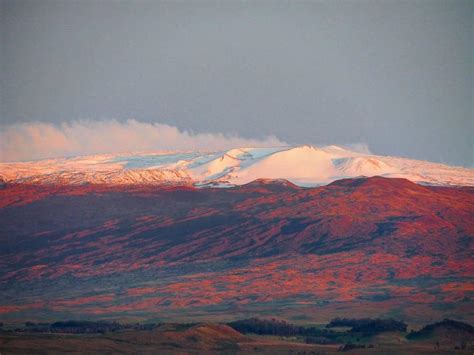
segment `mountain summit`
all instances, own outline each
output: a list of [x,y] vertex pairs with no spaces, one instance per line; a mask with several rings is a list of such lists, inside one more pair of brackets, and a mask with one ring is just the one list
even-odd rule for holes
[[179,152],[175,151],[144,153],[109,154],[81,157],[63,158],[29,162],[0,163],[0,178],[9,183],[70,184],[74,185],[91,184],[103,184],[122,185],[129,184],[152,185],[162,185],[166,184],[223,187],[246,184],[257,179],[285,179],[299,186],[314,186],[325,185],[339,179],[347,178],[380,176],[395,178],[404,178],[416,183],[432,185],[474,185],[474,170],[403,158],[366,154],[335,146],[317,147],[309,145],[302,146],[259,148],[237,148],[226,151],[193,151]]

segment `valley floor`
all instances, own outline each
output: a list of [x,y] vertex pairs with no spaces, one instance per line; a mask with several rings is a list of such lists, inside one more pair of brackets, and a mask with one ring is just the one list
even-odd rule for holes
[[219,324],[202,324],[186,327],[179,325],[165,324],[153,330],[130,330],[101,334],[88,334],[20,333],[16,332],[6,333],[0,333],[0,354],[7,354],[113,354],[157,354],[191,354],[214,353],[236,354],[244,353],[311,354],[333,354],[341,352],[356,354],[472,354],[472,338],[465,349],[455,349],[454,344],[445,339],[440,341],[433,339],[417,341],[409,341],[400,333],[392,333],[372,338],[373,343],[360,349],[343,349],[343,344],[326,345],[310,344],[305,344],[303,339],[273,336],[245,335],[236,331],[227,325]]

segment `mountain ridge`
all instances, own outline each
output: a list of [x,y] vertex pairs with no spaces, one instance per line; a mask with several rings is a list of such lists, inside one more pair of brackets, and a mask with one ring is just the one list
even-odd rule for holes
[[393,178],[404,178],[420,184],[448,186],[474,186],[474,169],[463,168],[403,158],[376,155],[357,152],[336,146],[317,147],[306,145],[300,146],[261,148],[237,148],[224,151],[210,151],[164,152],[133,154],[109,154],[16,163],[0,163],[0,179],[8,183],[53,184],[79,185],[84,184],[103,184],[118,185],[137,184],[160,185],[194,185],[200,187],[226,187],[246,184],[258,179],[285,179],[294,184],[303,187],[311,187],[325,185],[337,180],[362,176],[381,176]]

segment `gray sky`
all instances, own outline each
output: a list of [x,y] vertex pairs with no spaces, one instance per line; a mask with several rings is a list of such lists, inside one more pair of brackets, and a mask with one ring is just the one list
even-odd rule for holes
[[182,1],[166,2],[126,1],[1,1],[1,118],[3,126],[21,122],[71,122],[80,119],[134,119],[144,122],[157,122],[196,132],[220,132],[254,139],[272,135],[288,143],[334,144],[367,143],[373,152],[470,166],[474,166],[473,149],[474,1],[324,1],[302,2],[267,1],[251,2],[226,1],[214,2]]

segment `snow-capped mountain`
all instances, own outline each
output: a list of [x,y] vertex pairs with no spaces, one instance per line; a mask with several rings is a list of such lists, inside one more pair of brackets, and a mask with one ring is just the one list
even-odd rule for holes
[[318,147],[307,145],[303,146],[260,148],[239,148],[226,151],[198,152],[161,152],[130,154],[109,154],[81,157],[53,159],[30,162],[0,163],[0,181],[22,183],[53,184],[173,184],[222,187],[245,184],[257,179],[285,179],[299,186],[315,186],[327,184],[338,179],[365,176],[401,177],[421,184],[474,186],[474,170],[403,158],[366,154],[353,151],[337,146]]

